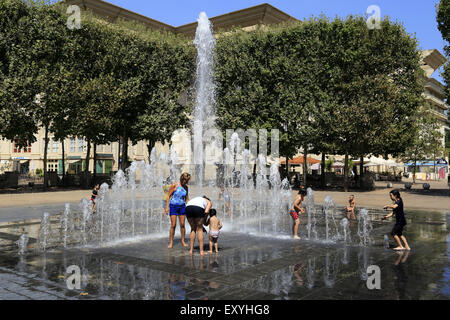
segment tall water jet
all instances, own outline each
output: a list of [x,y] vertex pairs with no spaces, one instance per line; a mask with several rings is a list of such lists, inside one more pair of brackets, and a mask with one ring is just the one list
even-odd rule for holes
[[96,208],[97,211],[100,215],[100,242],[103,242],[105,238],[105,234],[106,216],[107,215],[109,211],[106,205],[107,197],[109,193],[109,186],[107,183],[103,183],[100,187]]
[[88,203],[87,199],[82,199],[81,204],[80,202],[80,207],[82,214],[82,244],[85,245],[88,243],[89,233],[89,228],[91,219],[92,211],[92,206],[90,200]]
[[63,247],[66,248],[67,246],[68,239],[69,225],[69,221],[71,213],[70,208],[70,204],[68,203],[66,204],[65,205],[65,209],[61,217],[61,227],[62,239]]
[[199,14],[198,23],[194,44],[198,52],[197,59],[196,82],[196,98],[194,112],[193,128],[194,142],[194,162],[196,166],[196,179],[200,189],[200,193],[202,193],[203,182],[204,178],[204,151],[207,144],[205,133],[209,130],[215,128],[215,93],[214,74],[213,70],[214,64],[214,50],[216,45],[216,41],[213,35],[212,26],[205,12]]
[[[335,240],[339,238],[340,237],[338,228],[334,217],[335,211],[335,204],[331,196],[327,196],[324,201],[323,210],[325,215],[326,237],[325,241]],[[330,228],[329,224],[330,219],[333,222],[336,233],[334,237],[330,237]]]
[[370,245],[372,241],[371,238],[370,234],[373,228],[368,211],[365,209],[361,209],[358,218],[358,234],[360,238],[360,245],[362,246],[366,246]]
[[308,240],[312,240],[311,235],[314,235],[314,239],[316,240],[318,239],[318,235],[316,229],[315,205],[314,198],[314,193],[312,189],[308,187],[307,191],[306,206],[307,215],[308,219],[307,226]]
[[124,200],[123,198],[127,188],[127,182],[125,174],[121,169],[115,175],[113,180],[113,184],[111,189],[112,191],[112,196],[114,200],[112,211],[113,210],[112,216],[116,219],[110,223],[114,223],[115,229],[113,233],[113,238],[120,238],[121,224],[122,217],[124,210]]
[[49,239],[51,230],[50,221],[50,214],[46,212],[41,219],[41,222],[39,234],[39,246],[42,251],[45,251],[47,248],[49,243]]
[[135,160],[127,170],[128,172],[128,183],[129,187],[131,190],[131,219],[132,235],[134,238],[135,234],[135,229],[136,201],[136,178],[138,166],[138,164]]
[[270,170],[270,174],[269,178],[271,189],[271,202],[272,206],[271,211],[274,232],[277,232],[278,223],[281,216],[278,212],[283,212],[283,200],[281,192],[282,192],[281,187],[281,180],[278,163],[274,161],[271,165]]
[[343,218],[340,223],[343,229],[343,233],[344,237],[343,239],[344,243],[346,243],[348,238],[350,241],[350,233],[349,222],[347,218]]
[[[239,187],[241,196],[240,203],[240,211],[241,217],[240,221],[242,221],[244,226],[244,231],[246,231],[247,221],[248,216],[251,211],[251,199],[253,188],[253,181],[249,170],[250,162],[250,150],[245,149],[242,154],[243,161],[241,165],[240,171],[239,182]],[[233,207],[234,195],[231,200],[232,202],[231,207]]]
[[258,207],[259,215],[259,231],[262,232],[262,217],[266,217],[266,211],[267,201],[264,201],[266,198],[268,186],[267,181],[266,164],[266,160],[264,156],[260,153],[257,160],[257,168],[256,187],[258,195],[258,199],[259,209]]
[[20,237],[18,241],[16,242],[18,246],[19,250],[18,249],[18,254],[21,255],[21,256],[26,254],[29,238],[26,233],[23,233]]
[[177,181],[181,175],[181,173],[179,169],[178,168],[178,155],[173,145],[172,145],[170,149],[170,177],[171,181]]

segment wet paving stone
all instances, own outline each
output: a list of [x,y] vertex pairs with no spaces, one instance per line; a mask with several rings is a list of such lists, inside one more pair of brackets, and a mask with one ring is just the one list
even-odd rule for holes
[[[126,242],[104,247],[73,247],[65,250],[55,247],[46,252],[36,251],[36,239],[32,237],[27,255],[18,256],[16,242],[22,229],[28,223],[21,222],[20,226],[2,227],[0,231],[0,299],[11,300],[61,300],[70,299],[93,300],[256,300],[293,300],[328,299],[333,300],[388,299],[437,299],[448,300],[450,296],[450,268],[449,263],[450,241],[448,226],[450,221],[448,216],[435,214],[431,218],[423,214],[408,213],[411,221],[405,233],[413,249],[408,253],[397,253],[382,246],[383,235],[391,233],[392,224],[375,224],[372,236],[376,241],[368,247],[282,238],[260,237],[243,233],[223,232],[220,241],[220,252],[200,256],[197,242],[194,249],[195,253],[192,257],[177,239],[172,250],[167,249],[167,238]],[[381,290],[369,290],[367,286],[367,268],[372,265],[380,266],[381,273]],[[66,271],[69,266],[78,266],[81,272],[80,289],[70,290],[67,285],[69,275]],[[356,236],[356,226],[352,226],[352,236]]]

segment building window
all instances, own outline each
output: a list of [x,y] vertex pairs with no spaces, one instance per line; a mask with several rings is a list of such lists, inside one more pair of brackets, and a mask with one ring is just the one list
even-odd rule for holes
[[47,160],[47,171],[50,172],[57,172],[58,170],[58,160]]
[[55,140],[52,140],[52,153],[58,153],[59,149],[59,141]]
[[20,143],[19,139],[15,139],[14,142],[14,153],[31,153],[31,147],[29,144],[27,147],[21,148],[19,147]]
[[75,153],[76,151],[76,140],[73,136],[70,140],[70,151],[71,153]]
[[80,138],[78,138],[78,152],[80,152],[81,153],[86,151],[86,148],[84,139]]

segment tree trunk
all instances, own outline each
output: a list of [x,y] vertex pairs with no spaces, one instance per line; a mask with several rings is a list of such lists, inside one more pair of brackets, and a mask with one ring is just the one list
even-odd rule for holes
[[124,137],[123,142],[122,159],[122,169],[127,169],[129,165],[128,162],[128,137]]
[[89,140],[86,141],[87,145],[87,151],[85,161],[85,172],[86,174],[90,172],[90,165],[89,161],[90,159],[91,145]]
[[325,173],[326,167],[325,163],[326,161],[326,157],[325,153],[322,153],[321,170],[321,188],[324,189],[325,189],[326,185],[326,177]]
[[95,186],[96,182],[96,178],[97,168],[96,164],[97,160],[97,145],[98,144],[94,143],[93,148],[93,163],[94,161],[93,168],[93,183]]
[[66,173],[65,168],[65,150],[64,139],[61,139],[62,151],[62,175],[63,185],[65,182],[65,171]]
[[363,189],[364,185],[363,184],[364,168],[364,156],[361,156],[360,161],[360,166],[359,183],[359,188],[362,189]]
[[307,186],[307,176],[308,172],[307,159],[308,150],[306,145],[304,148],[304,153],[303,170],[303,185],[305,188],[306,190]]
[[119,136],[118,143],[118,171],[121,170],[122,166],[121,159],[121,140]]
[[417,160],[415,157],[414,161],[413,174],[413,184],[417,183],[416,182],[416,170],[417,164]]
[[257,171],[257,167],[256,160],[253,166],[253,172],[252,176],[254,185],[256,188],[256,179]]
[[86,141],[87,145],[87,152],[85,160],[85,188],[89,188],[89,184],[90,164],[89,165],[90,160],[91,144],[89,140]]
[[48,180],[47,165],[47,161],[48,151],[47,153],[49,141],[48,134],[48,126],[45,126],[44,131],[45,129],[44,146],[44,166],[43,170],[44,176],[44,191],[47,191],[48,185]]
[[433,159],[434,175],[434,179],[432,180],[436,181],[436,153],[434,153],[433,155]]
[[347,151],[345,155],[344,170],[344,192],[348,192],[348,169],[349,171],[348,164],[348,160],[349,156]]

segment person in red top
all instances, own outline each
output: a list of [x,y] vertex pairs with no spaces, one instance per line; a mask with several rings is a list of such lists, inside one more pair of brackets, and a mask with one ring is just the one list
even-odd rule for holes
[[298,194],[294,200],[292,209],[290,210],[290,214],[294,221],[293,224],[293,237],[296,239],[301,239],[298,235],[298,230],[300,223],[300,219],[299,215],[305,213],[305,209],[303,207],[302,209],[302,204],[307,193],[304,189],[305,188],[300,188]]

